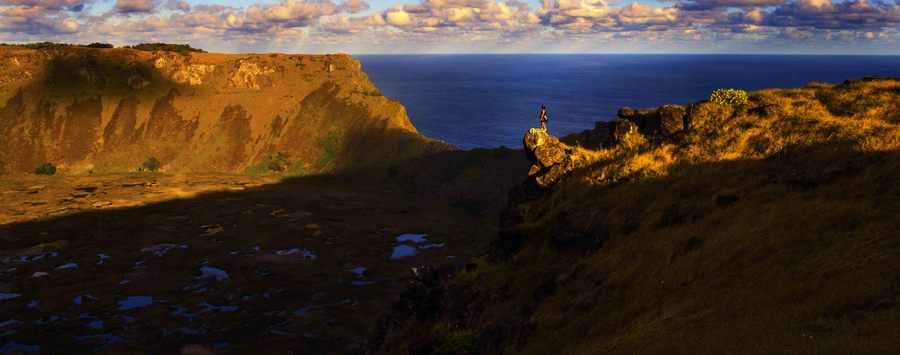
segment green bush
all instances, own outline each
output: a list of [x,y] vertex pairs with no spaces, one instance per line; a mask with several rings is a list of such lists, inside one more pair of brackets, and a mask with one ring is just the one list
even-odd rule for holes
[[56,171],[56,167],[53,164],[49,163],[44,163],[42,164],[36,168],[35,173],[37,175],[55,175]]
[[269,155],[267,158],[267,162],[268,170],[274,172],[284,172],[290,165],[290,155],[285,152],[278,152],[275,156]]
[[748,103],[748,95],[746,91],[737,89],[717,89],[710,95],[710,101],[717,104],[735,107],[744,105]]
[[179,44],[157,43],[140,43],[127,48],[132,48],[137,50],[148,51],[158,51],[181,52],[193,52],[206,53],[202,49],[194,48],[187,44]]
[[246,174],[258,175],[272,173],[287,173],[291,175],[305,175],[306,173],[304,166],[301,161],[292,162],[288,153],[284,152],[280,152],[268,155],[257,163],[244,169]]
[[31,49],[41,49],[52,48],[69,47],[73,45],[63,43],[47,42],[33,42],[35,43],[12,44],[4,43],[0,44],[0,45],[5,46],[9,46],[26,48]]
[[472,330],[464,330],[453,324],[442,323],[437,325],[433,329],[433,335],[437,344],[432,354],[448,355],[473,354],[478,352],[478,333]]
[[157,171],[161,167],[161,163],[158,159],[154,157],[149,157],[142,165],[142,166],[144,170],[153,172]]
[[99,43],[95,42],[95,43],[88,44],[86,45],[82,45],[83,47],[92,48],[113,48],[115,47],[111,44],[107,43]]

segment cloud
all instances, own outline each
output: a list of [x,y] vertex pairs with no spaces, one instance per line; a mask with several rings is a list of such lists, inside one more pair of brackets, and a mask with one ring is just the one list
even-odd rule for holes
[[859,0],[834,3],[829,0],[798,0],[775,9],[765,22],[766,25],[776,27],[806,27],[820,29],[837,29],[874,30],[891,27],[895,28],[900,27],[900,3],[869,2],[865,0]]
[[362,0],[353,0],[338,5],[329,0],[314,0],[310,1],[300,0],[282,0],[279,4],[253,5],[242,12],[235,12],[227,15],[226,22],[229,29],[242,32],[268,32],[283,29],[305,27],[315,24],[322,17],[336,14],[342,12],[357,12],[369,5]]
[[289,0],[238,7],[212,3],[191,5],[185,0],[117,0],[109,12],[102,14],[91,8],[95,0],[0,0],[0,41],[55,40],[85,43],[99,41],[127,44],[151,41],[190,43],[205,48],[251,48],[255,50],[322,48],[351,52],[354,48],[381,52],[395,50],[451,51],[462,48],[474,51],[542,51],[555,49],[595,51],[610,48],[708,48],[752,46],[796,49],[815,43],[839,48],[841,44],[877,44],[900,52],[900,0],[715,0],[667,0],[660,4],[598,0],[543,0],[535,10],[519,0],[426,0],[374,9],[364,0]]
[[36,8],[48,10],[66,10],[64,9],[79,11],[84,8],[83,7],[85,0],[0,0],[0,6],[15,6],[31,8]]
[[685,10],[704,10],[726,8],[746,8],[768,6],[776,6],[784,4],[787,0],[692,0],[688,1],[676,3],[678,8]]
[[188,12],[192,10],[190,4],[185,1],[181,0],[168,0],[165,5],[165,8],[169,10],[176,10],[184,12]]
[[534,28],[539,22],[525,3],[514,1],[474,0],[425,0],[420,3],[394,6],[380,13],[385,25],[397,27],[409,31],[431,33],[467,33],[491,31],[500,35]]
[[114,6],[114,11],[118,13],[126,14],[141,13],[148,13],[153,12],[156,6],[155,2],[152,0],[117,0]]

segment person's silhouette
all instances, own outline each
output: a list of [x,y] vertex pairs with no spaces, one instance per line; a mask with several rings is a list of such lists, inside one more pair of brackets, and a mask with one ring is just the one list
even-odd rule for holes
[[546,108],[543,104],[541,107],[540,120],[541,128],[546,131],[547,127],[547,122],[548,120],[546,112],[547,112]]

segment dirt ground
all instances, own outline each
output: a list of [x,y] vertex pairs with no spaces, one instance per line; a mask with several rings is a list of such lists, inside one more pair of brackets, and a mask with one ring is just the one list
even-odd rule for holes
[[0,176],[0,351],[51,352],[175,352],[189,345],[221,352],[357,352],[368,331],[410,278],[413,266],[463,263],[485,247],[495,230],[479,219],[413,196],[330,177],[301,178],[286,180],[263,176],[229,175],[172,175],[140,173],[93,176]]

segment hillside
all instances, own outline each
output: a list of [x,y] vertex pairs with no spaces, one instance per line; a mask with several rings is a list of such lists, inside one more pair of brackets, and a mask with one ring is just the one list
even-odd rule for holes
[[532,167],[527,180],[512,190],[491,250],[462,269],[444,268],[419,273],[367,343],[371,352],[430,354],[473,353],[573,354],[608,353],[896,353],[900,336],[900,233],[900,80],[872,78],[835,85],[813,84],[797,89],[775,89],[752,92],[747,104],[727,105],[706,102],[647,110],[620,109],[619,118],[598,124],[594,129],[559,139],[537,129],[526,132],[523,142]]
[[402,105],[383,96],[360,69],[360,62],[347,55],[226,54],[186,52],[155,52],[130,49],[105,49],[59,46],[34,49],[0,46],[0,172],[33,172],[40,163],[53,162],[63,174],[135,171],[148,157],[156,157],[168,172],[265,172],[271,160],[293,175],[354,170],[374,166],[386,170],[391,164],[432,151],[446,151],[453,147],[419,135],[408,119]]

